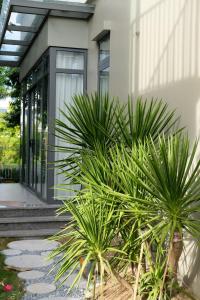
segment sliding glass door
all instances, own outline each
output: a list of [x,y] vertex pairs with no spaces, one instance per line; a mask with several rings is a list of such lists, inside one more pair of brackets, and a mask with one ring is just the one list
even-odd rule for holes
[[34,68],[28,77],[24,80],[22,94],[23,92],[23,99],[22,122],[23,123],[22,128],[22,182],[30,188],[39,196],[45,200],[47,196],[47,154],[48,132],[47,112],[48,106],[47,107],[48,99],[48,61],[49,57],[47,55],[41,59],[41,60],[37,67]]

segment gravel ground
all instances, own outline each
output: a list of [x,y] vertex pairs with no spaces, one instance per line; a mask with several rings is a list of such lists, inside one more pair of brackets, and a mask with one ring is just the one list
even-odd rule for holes
[[[60,288],[60,282],[55,283],[55,281],[54,281],[57,270],[59,267],[57,266],[55,270],[51,271],[52,267],[56,263],[57,259],[54,259],[54,263],[50,266],[41,268],[37,268],[37,270],[45,273],[45,276],[39,279],[29,280],[25,280],[24,282],[25,288],[30,285],[33,284],[40,283],[53,284],[57,287],[56,291],[46,294],[38,295],[40,294],[31,294],[27,292],[25,294],[22,299],[23,300],[35,300],[46,299],[53,300],[57,297],[64,297],[68,300],[83,300],[84,298],[85,291],[82,287],[86,285],[86,281],[83,279],[81,279],[81,287],[76,288],[78,287],[73,288],[69,293],[70,284],[74,281],[71,279],[68,280],[68,284],[66,283],[62,286]],[[22,255],[26,254],[31,255],[42,255],[40,254],[45,252],[43,251],[36,251],[32,252],[26,251],[22,251]]]

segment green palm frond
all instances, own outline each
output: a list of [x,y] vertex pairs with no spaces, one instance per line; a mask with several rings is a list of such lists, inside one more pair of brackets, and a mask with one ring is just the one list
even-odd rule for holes
[[140,142],[145,142],[146,138],[151,137],[155,141],[158,137],[162,133],[166,135],[170,133],[174,133],[181,130],[177,129],[178,125],[178,122],[180,118],[175,116],[175,110],[171,111],[168,109],[168,105],[161,100],[157,100],[153,99],[151,101],[140,98],[137,99],[135,105],[133,100],[129,97],[128,106],[128,113],[125,115],[120,115],[118,122],[120,127],[123,140],[124,144],[131,148],[133,144]]

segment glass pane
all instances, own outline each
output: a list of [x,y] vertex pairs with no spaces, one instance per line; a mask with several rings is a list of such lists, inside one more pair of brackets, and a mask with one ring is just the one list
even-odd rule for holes
[[37,168],[36,166],[36,184],[37,184],[36,188],[38,193],[40,194],[41,192],[41,150],[42,132],[42,117],[41,113],[42,95],[42,85],[40,81],[37,88],[37,97],[35,105],[36,105],[35,110],[36,108],[36,161]]
[[24,157],[25,155],[24,160],[25,182],[27,184],[29,184],[29,165],[28,161],[29,157],[28,153],[29,149],[29,99],[27,95],[24,101],[24,146],[25,148]]
[[19,61],[19,57],[17,56],[8,56],[0,55],[0,61],[4,61],[17,62]]
[[[72,103],[72,97],[76,94],[82,94],[83,92],[83,78],[84,78],[82,74],[57,74],[56,77],[56,118],[66,123],[66,119],[64,119],[62,113],[61,115],[60,110],[66,110],[65,103],[69,104],[68,105]],[[59,171],[55,169],[55,175],[54,179],[55,181],[55,185],[63,184],[68,183],[66,182],[64,174],[59,174],[58,176]],[[63,197],[66,198],[66,196],[70,196],[73,194],[68,192],[55,190],[55,196],[58,199]],[[69,155],[69,154],[61,152],[56,152],[55,155],[55,161],[63,159]],[[66,146],[66,143],[64,143],[60,140],[56,139],[56,145],[59,146]]]
[[48,125],[47,116],[48,90],[48,76],[44,78],[44,89],[42,105],[42,152],[41,156],[42,160],[41,178],[42,184],[42,196],[45,200],[47,197],[47,158],[48,138]]
[[44,18],[44,16],[32,14],[19,13],[13,12],[12,11],[11,16],[9,21],[9,25],[27,26],[35,26],[39,27]]
[[24,41],[23,40],[27,41],[31,41],[32,37],[33,39],[34,34],[29,32],[12,31],[6,31],[5,38],[5,39],[14,40],[18,40],[22,41],[20,40]]
[[105,94],[109,92],[109,68],[105,69],[104,71],[100,72],[99,85],[99,89],[101,94]]
[[[23,120],[24,124],[24,139],[23,146],[25,142],[27,146],[26,158],[23,163],[24,178],[28,178],[27,185],[35,191],[45,199],[47,195],[47,154],[48,132],[47,114],[48,76],[44,78],[44,74],[37,69],[43,69],[46,62],[46,56],[37,68],[31,72],[29,76],[23,81],[22,87],[25,94],[26,103],[29,104],[26,112],[26,105],[25,107]],[[33,87],[33,82],[35,74],[40,74],[38,78],[37,82]]]
[[80,53],[68,51],[57,51],[56,66],[58,68],[66,69],[83,70],[84,68],[84,57],[83,53]]
[[33,74],[33,79],[34,83],[38,81],[40,79],[42,79],[40,78],[44,75],[43,68],[44,70],[44,65],[42,61],[34,71]]
[[26,46],[12,45],[2,44],[1,48],[0,49],[3,51],[9,51],[14,52],[19,51],[24,52],[27,48]]
[[110,37],[108,36],[107,38],[102,40],[102,41],[99,42],[100,56],[100,62],[101,62],[107,58],[109,58],[110,54]]

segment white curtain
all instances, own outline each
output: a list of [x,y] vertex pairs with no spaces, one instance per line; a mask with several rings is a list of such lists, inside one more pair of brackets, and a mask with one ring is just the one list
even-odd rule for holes
[[66,51],[57,51],[56,68],[68,69],[77,70],[83,70],[84,68],[84,58],[83,53],[74,52]]
[[[81,74],[71,74],[57,73],[56,78],[56,118],[65,122],[66,122],[66,120],[62,115],[60,112],[60,109],[65,111],[66,113],[66,108],[64,104],[66,102],[69,106],[72,102],[72,99],[73,95],[83,93],[83,75]],[[55,170],[55,185],[59,185],[65,183],[66,183],[65,176],[62,174],[57,175],[58,171],[59,170]],[[66,193],[65,191],[55,190],[55,196],[57,199],[62,198],[66,198],[66,196],[72,196],[72,193]],[[58,160],[65,158],[67,154],[65,153],[57,152],[56,155],[55,159]],[[56,139],[56,145],[60,146],[65,145],[67,144],[63,144],[59,139]],[[75,188],[75,185],[74,187],[71,188]]]

